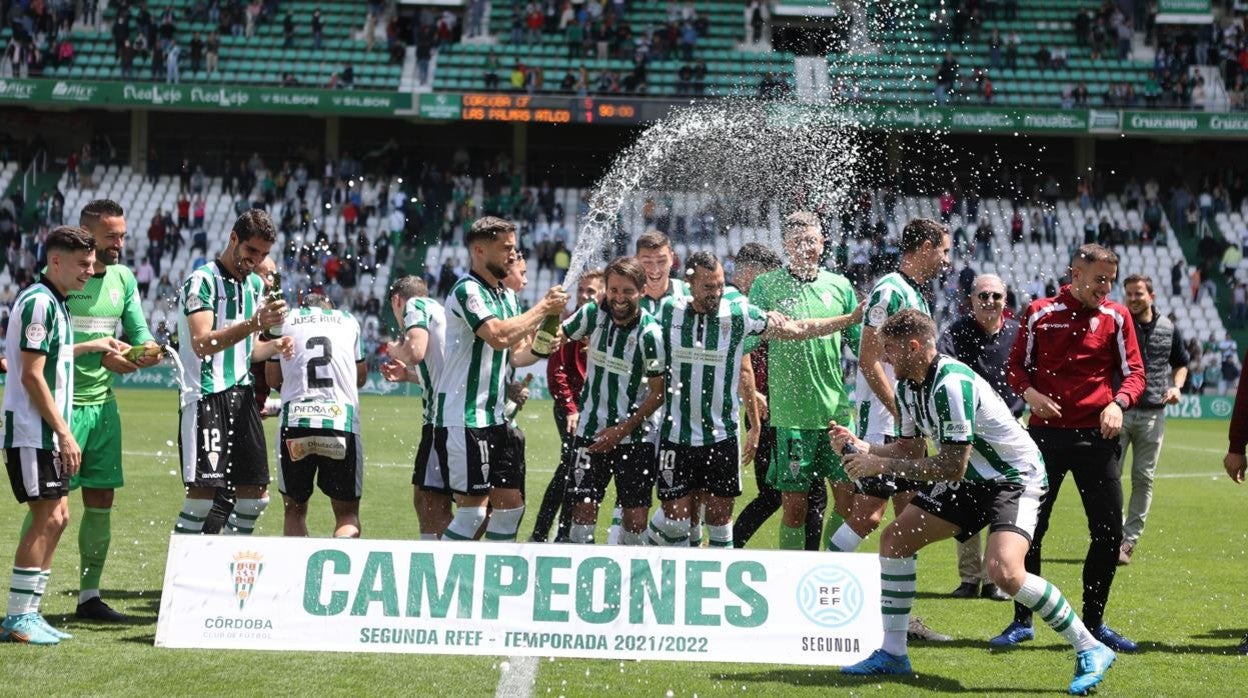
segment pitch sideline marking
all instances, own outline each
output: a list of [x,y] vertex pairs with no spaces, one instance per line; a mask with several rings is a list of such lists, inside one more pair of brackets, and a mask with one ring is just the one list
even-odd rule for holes
[[495,698],[528,698],[532,695],[539,664],[538,658],[530,656],[514,656],[507,659],[508,667],[501,670],[500,678],[496,688]]

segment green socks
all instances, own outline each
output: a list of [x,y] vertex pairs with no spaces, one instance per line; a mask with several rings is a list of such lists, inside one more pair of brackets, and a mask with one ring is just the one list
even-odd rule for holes
[[84,592],[93,591],[93,596],[98,594],[102,572],[111,541],[111,509],[84,507],[79,528],[80,568],[80,590]]
[[780,549],[789,550],[803,550],[805,546],[805,530],[804,526],[794,527],[790,527],[781,522],[780,527],[780,534],[779,545]]

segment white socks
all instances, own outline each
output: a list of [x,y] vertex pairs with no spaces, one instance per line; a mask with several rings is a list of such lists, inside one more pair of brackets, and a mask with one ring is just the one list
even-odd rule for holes
[[881,557],[881,606],[884,635],[882,648],[890,654],[904,657],[907,653],[906,641],[911,609],[916,594],[917,560],[914,556],[900,559]]
[[1093,637],[1059,589],[1044,579],[1035,575],[1027,574],[1019,591],[1014,597],[1016,601],[1031,609],[1035,614],[1040,616],[1051,628],[1074,646],[1077,651],[1082,651],[1096,646],[1099,642]]
[[853,530],[848,523],[843,523],[832,536],[828,550],[834,552],[854,552],[861,545],[863,538],[859,536]]
[[201,534],[204,523],[212,508],[213,500],[209,499],[194,499],[186,498],[176,522],[174,532],[180,534]]

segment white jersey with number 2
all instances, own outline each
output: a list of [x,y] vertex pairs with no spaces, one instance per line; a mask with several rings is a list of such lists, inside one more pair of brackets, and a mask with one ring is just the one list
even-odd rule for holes
[[287,316],[281,333],[294,341],[294,357],[290,359],[281,358],[282,379],[281,396],[282,403],[281,426],[319,428],[359,433],[359,400],[356,379],[356,363],[362,360],[361,332],[357,320],[346,311],[315,308],[301,308]]

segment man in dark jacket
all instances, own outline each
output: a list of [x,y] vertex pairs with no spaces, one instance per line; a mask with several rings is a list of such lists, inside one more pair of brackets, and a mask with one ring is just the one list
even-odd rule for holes
[[[974,277],[968,288],[970,313],[954,322],[939,338],[937,348],[940,353],[953,357],[966,364],[986,380],[1001,397],[1016,417],[1022,414],[1025,404],[1006,381],[1006,368],[1008,357],[1019,331],[1018,322],[1004,316],[1006,285],[997,275],[987,274]],[[983,560],[981,535],[977,535],[958,545],[958,569],[961,582],[951,595],[958,598],[971,598],[977,595],[994,600],[1005,601],[1011,598],[991,583]]]

